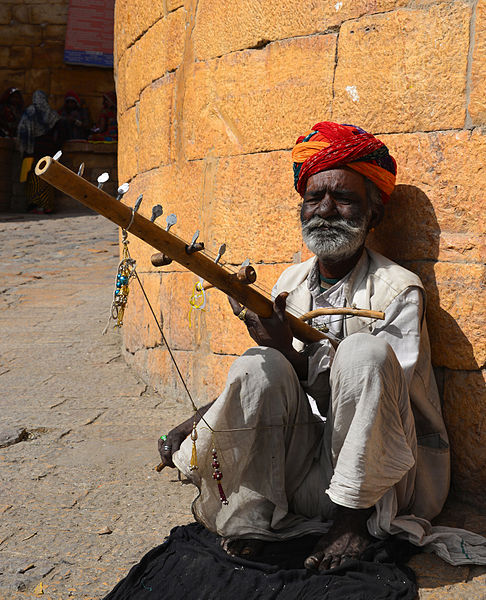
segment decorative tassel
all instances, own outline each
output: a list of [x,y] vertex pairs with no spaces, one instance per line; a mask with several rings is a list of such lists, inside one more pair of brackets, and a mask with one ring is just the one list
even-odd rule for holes
[[191,319],[193,310],[205,310],[206,300],[205,290],[204,290],[202,281],[198,281],[194,286],[192,294],[190,298],[189,302],[191,306],[189,312],[189,326],[192,327],[192,323]]
[[224,505],[228,505],[228,501],[222,486],[221,482],[223,475],[220,469],[220,464],[218,460],[217,451],[215,447],[213,447],[212,452],[213,461],[212,459],[213,477],[217,482],[220,498],[221,503]]
[[111,309],[111,314],[103,333],[104,335],[107,331],[110,323],[112,319],[116,321],[114,328],[121,328],[123,324],[124,313],[127,303],[129,292],[129,285],[130,281],[135,275],[136,261],[130,257],[127,245],[126,232],[125,232],[122,240],[123,246],[122,259],[119,264],[116,277],[116,282]]
[[194,420],[193,424],[193,428],[191,434],[191,438],[193,446],[192,447],[192,452],[190,466],[190,470],[196,470],[198,469],[197,460],[197,456],[196,441],[198,437],[197,431],[196,428],[196,421]]
[[218,483],[218,490],[219,488],[220,499],[223,505],[228,505],[228,502],[226,497],[221,483],[219,481]]

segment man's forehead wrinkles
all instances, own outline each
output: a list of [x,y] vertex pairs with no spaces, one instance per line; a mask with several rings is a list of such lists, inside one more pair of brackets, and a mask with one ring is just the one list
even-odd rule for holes
[[358,191],[343,187],[337,183],[335,184],[328,184],[318,185],[314,188],[308,189],[305,194],[305,197],[313,195],[319,195],[326,192],[330,192],[335,194],[344,195],[352,195],[359,196]]

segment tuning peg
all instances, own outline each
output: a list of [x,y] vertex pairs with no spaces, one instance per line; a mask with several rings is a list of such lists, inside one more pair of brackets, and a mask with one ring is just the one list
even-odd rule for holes
[[83,176],[85,168],[85,164],[83,163],[81,163],[78,169],[77,175],[81,177]]
[[117,195],[116,200],[120,201],[124,195],[128,192],[130,185],[129,187],[129,183],[124,183],[118,187],[117,191]]
[[224,242],[220,247],[218,251],[217,257],[215,259],[215,264],[218,264],[223,254],[225,253],[226,249],[226,245]]
[[134,212],[137,212],[140,206],[143,199],[143,194],[140,194],[137,199],[135,205],[133,209]]
[[105,182],[106,183],[109,179],[109,175],[107,172],[103,172],[97,179],[98,185],[98,189],[100,189],[101,190]]
[[193,236],[193,237],[190,244],[186,247],[186,253],[191,254],[201,250],[204,249],[204,243],[202,242],[197,242],[197,240],[199,236],[199,230],[197,230]]
[[62,155],[62,151],[60,150],[56,152],[53,157],[53,160],[58,161]]
[[241,283],[250,284],[255,282],[257,277],[255,269],[250,265],[240,266],[237,274],[237,278]]
[[161,205],[159,204],[157,205],[155,205],[152,209],[151,222],[155,222],[155,220],[163,214],[163,209]]
[[250,259],[248,258],[246,259],[245,259],[242,263],[240,267],[244,268],[245,267],[249,266],[250,264]]
[[173,261],[169,257],[162,253],[159,252],[154,254],[151,257],[151,261],[154,266],[158,267],[165,266],[169,265]]
[[172,213],[173,214],[168,215],[168,216],[166,220],[166,231],[168,232],[172,226],[176,224],[177,223],[177,219],[176,215]]

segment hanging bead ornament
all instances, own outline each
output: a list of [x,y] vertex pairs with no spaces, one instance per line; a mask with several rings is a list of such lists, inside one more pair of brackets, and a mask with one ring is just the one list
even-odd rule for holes
[[191,319],[193,310],[205,310],[206,300],[205,290],[204,290],[202,281],[198,281],[194,286],[192,294],[190,298],[189,302],[191,306],[189,312],[189,326],[192,327]]
[[197,452],[196,443],[198,436],[196,426],[196,421],[194,420],[191,434],[192,446],[192,452],[190,465],[190,469],[191,471],[196,470],[198,469],[197,460]]
[[128,245],[127,232],[123,229],[122,245],[123,243],[122,257],[117,270],[113,299],[111,309],[111,314],[106,327],[103,333],[107,331],[110,320],[116,320],[115,327],[121,327],[123,324],[123,319],[129,293],[129,285],[130,281],[135,275],[136,261],[129,256]]
[[221,481],[223,478],[223,476],[218,459],[217,450],[214,444],[214,439],[213,441],[212,456],[213,478],[217,482],[220,498],[221,503],[224,505],[228,505],[228,501],[224,492]]

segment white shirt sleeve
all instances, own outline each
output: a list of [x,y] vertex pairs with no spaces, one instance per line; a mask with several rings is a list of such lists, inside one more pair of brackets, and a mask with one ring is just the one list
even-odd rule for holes
[[[424,301],[422,289],[416,287],[410,287],[396,297],[394,301],[388,306],[385,312],[385,320],[377,322],[372,334],[384,339],[388,342],[394,351],[404,372],[407,383],[410,384],[418,358],[420,344],[421,328],[424,312]],[[321,386],[321,374],[329,369],[334,356],[334,350],[328,341],[324,340],[308,346],[304,350],[308,355],[308,378],[306,382],[301,382],[306,392],[312,395],[318,395],[317,389]],[[369,332],[364,328],[363,333]]]
[[386,340],[393,349],[404,372],[406,380],[409,386],[414,373],[419,354],[421,331],[424,314],[424,302],[423,291],[417,287],[410,287],[396,297],[394,301],[386,308],[384,321],[378,321],[372,333]]

